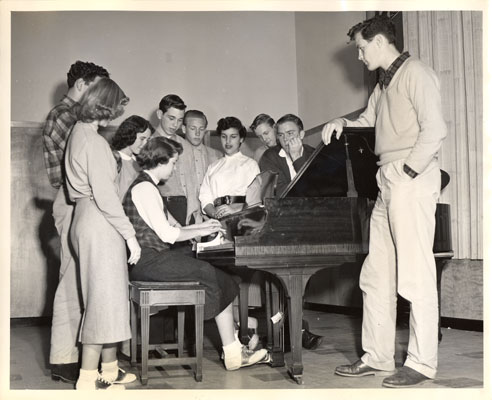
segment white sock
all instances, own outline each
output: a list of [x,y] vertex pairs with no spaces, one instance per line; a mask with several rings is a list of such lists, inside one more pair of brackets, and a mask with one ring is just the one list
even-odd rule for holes
[[242,344],[236,337],[235,341],[225,346],[223,346],[224,356],[226,358],[233,356],[235,356],[239,353],[240,354],[242,348]]
[[110,362],[106,363],[102,362],[101,364],[101,368],[102,372],[101,375],[106,379],[112,382],[117,378],[118,374],[118,360],[117,360]]
[[87,370],[81,369],[80,368],[79,377],[76,383],[76,389],[83,389],[90,388],[95,389],[94,384],[97,379],[98,375],[98,371],[97,369],[93,370]]
[[258,320],[256,318],[252,317],[248,317],[248,328],[256,330],[258,327]]

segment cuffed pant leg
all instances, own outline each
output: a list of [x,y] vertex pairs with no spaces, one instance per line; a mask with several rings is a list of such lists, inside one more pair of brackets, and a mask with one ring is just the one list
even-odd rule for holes
[[363,295],[362,346],[365,353],[361,359],[366,364],[376,369],[391,371],[395,368],[394,356],[395,348],[396,301],[395,252],[390,230],[384,198],[380,193],[371,216],[369,254],[366,258],[362,267],[360,278],[360,285]]
[[409,344],[407,357],[405,365],[432,379],[436,375],[438,360],[438,302],[435,261],[432,250],[435,227],[435,218],[436,202],[439,194],[440,178],[440,172],[437,163],[433,162],[425,171],[403,185],[399,185],[397,190],[393,190],[390,211],[391,228],[394,236],[397,252],[398,278],[397,282],[399,294],[410,302]]

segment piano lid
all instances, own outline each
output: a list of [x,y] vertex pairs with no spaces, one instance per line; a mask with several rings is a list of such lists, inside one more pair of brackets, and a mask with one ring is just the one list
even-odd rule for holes
[[378,158],[373,152],[375,138],[374,133],[374,128],[355,128],[345,127],[339,140],[333,139],[329,145],[320,144],[306,162],[296,176],[278,197],[346,197],[348,192],[347,173],[347,163],[346,146],[351,161],[355,186],[358,197],[364,197],[375,200],[378,192],[376,180],[377,164]]

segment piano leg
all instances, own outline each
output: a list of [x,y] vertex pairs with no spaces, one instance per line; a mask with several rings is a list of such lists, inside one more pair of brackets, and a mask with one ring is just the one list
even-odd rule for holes
[[248,321],[249,289],[249,282],[251,281],[251,277],[254,273],[254,271],[239,267],[234,269],[233,273],[240,277],[239,290],[238,306],[239,312],[239,339],[243,345],[248,345],[249,340],[248,331]]
[[265,281],[265,310],[267,330],[267,348],[270,352],[273,347],[273,326],[271,318],[273,314],[272,303],[272,282],[271,277],[264,273]]
[[240,325],[239,338],[242,344],[247,345],[249,341],[248,332],[248,319],[249,287],[248,282],[242,280],[239,286],[240,287],[239,302],[239,319]]
[[280,313],[284,316],[283,303],[283,297],[281,291],[281,286],[280,282],[276,281],[273,276],[265,274],[266,277],[265,282],[266,305],[265,303],[268,338],[267,341],[267,348],[271,355],[272,359],[270,366],[275,367],[283,367],[285,364],[284,358],[283,325],[283,320],[275,323],[271,320],[272,316],[278,317]]
[[302,343],[303,295],[305,284],[305,280],[302,274],[296,274],[292,273],[289,275],[278,275],[283,281],[286,288],[288,299],[289,327],[290,333],[291,350],[292,358],[292,363],[289,369],[290,376],[299,384],[303,384],[302,344]]

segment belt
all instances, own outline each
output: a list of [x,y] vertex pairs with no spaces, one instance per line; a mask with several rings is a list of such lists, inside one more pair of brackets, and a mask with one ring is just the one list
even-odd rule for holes
[[232,196],[226,195],[228,196],[219,197],[214,200],[214,205],[215,207],[226,204],[227,205],[235,203],[245,203],[247,197],[243,196]]

